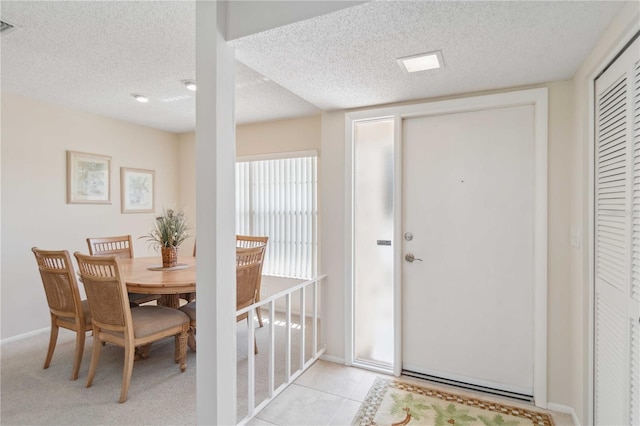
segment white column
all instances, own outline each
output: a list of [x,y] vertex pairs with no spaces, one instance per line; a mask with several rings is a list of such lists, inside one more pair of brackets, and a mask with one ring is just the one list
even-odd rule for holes
[[236,424],[236,347],[235,322],[235,172],[234,74],[235,70],[234,51],[224,40],[226,2],[197,1],[196,6],[196,77],[198,86],[196,108],[196,212],[198,257],[197,282],[198,304],[197,320],[198,324],[197,379],[197,414],[198,424],[209,425],[225,425]]

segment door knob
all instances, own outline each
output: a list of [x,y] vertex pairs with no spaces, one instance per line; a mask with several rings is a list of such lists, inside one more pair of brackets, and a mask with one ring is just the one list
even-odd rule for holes
[[405,256],[405,260],[410,263],[411,263],[415,261],[420,261],[422,262],[423,260],[419,258],[415,258],[415,256],[411,253],[407,253]]

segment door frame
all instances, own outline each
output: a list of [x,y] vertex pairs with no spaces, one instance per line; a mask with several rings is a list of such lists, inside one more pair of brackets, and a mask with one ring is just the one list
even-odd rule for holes
[[353,328],[354,312],[354,261],[353,191],[354,185],[354,122],[385,118],[394,118],[394,234],[393,254],[394,260],[394,361],[392,371],[384,371],[399,376],[402,370],[402,250],[402,162],[402,127],[404,119],[526,105],[532,105],[534,109],[534,274],[533,282],[534,290],[534,345],[533,395],[536,406],[543,408],[547,406],[547,192],[548,92],[547,87],[486,95],[358,111],[345,114],[345,269],[344,273],[345,291],[345,364],[375,369],[369,366],[358,364],[354,359],[354,332]]

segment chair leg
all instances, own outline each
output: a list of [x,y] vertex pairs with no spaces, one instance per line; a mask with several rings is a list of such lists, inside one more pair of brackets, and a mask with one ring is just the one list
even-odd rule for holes
[[261,312],[261,307],[257,307],[256,309],[259,325],[259,327],[263,327],[263,322]]
[[76,344],[74,360],[74,364],[72,376],[71,380],[76,380],[78,376],[82,360],[84,349],[86,332],[83,330],[77,330],[76,335]]
[[125,345],[125,360],[124,364],[122,384],[120,397],[119,402],[123,403],[127,400],[127,396],[130,385],[132,375],[132,371],[134,362],[135,351],[135,347],[131,344],[132,345]]
[[254,337],[254,354],[258,355],[258,351],[257,342],[255,336]]
[[51,316],[51,328],[49,344],[43,368],[46,369],[48,368],[52,359],[56,344],[59,329],[56,323],[55,317]]
[[91,360],[88,375],[86,386],[87,388],[91,386],[94,378],[102,346],[102,342],[97,338],[98,333],[95,329],[94,331],[93,346]]
[[186,369],[186,354],[188,335],[188,329],[186,329],[176,336],[175,341],[176,348],[175,349],[176,354],[176,359],[180,364],[180,369],[183,373]]
[[151,345],[151,343],[148,343],[144,345],[138,348],[140,349],[134,352],[137,352],[142,360],[145,360],[149,358],[149,352]]

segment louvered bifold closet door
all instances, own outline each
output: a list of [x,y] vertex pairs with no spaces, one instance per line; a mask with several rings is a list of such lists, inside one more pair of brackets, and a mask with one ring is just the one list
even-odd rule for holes
[[638,215],[640,204],[640,70],[639,53],[640,41],[636,40],[596,81],[595,186],[595,285],[594,310],[594,417],[596,425],[639,425],[638,400],[640,396],[638,362],[639,358],[640,270],[640,225]]

